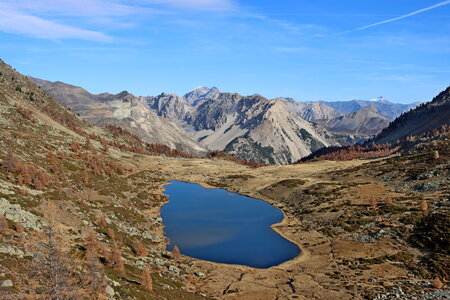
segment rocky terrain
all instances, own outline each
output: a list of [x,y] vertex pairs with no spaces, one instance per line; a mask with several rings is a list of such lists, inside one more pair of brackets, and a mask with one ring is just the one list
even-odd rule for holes
[[[117,128],[102,128],[93,126],[60,105],[39,88],[5,64],[0,61],[0,299],[49,299],[56,288],[67,298],[84,299],[380,299],[445,299],[450,297],[447,287],[449,264],[450,132],[444,131],[431,135],[417,136],[397,155],[373,160],[319,161],[286,166],[247,167],[228,160],[192,158],[164,147],[142,143],[135,135]],[[207,187],[218,187],[267,201],[283,210],[286,219],[272,228],[302,248],[301,256],[267,270],[202,261],[165,251],[166,244],[159,209],[167,200],[162,187],[171,179],[200,183]],[[252,139],[233,141],[237,146],[252,151]],[[268,114],[275,117],[280,106],[268,100]],[[436,102],[445,102],[445,96]],[[272,150],[265,148],[260,153]]]

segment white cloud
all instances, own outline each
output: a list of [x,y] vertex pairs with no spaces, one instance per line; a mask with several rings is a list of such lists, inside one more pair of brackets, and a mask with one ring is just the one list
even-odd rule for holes
[[407,18],[427,11],[446,5],[450,4],[450,1],[444,1],[431,6],[427,7],[398,17],[389,19],[379,22],[360,27],[355,29],[344,32],[342,33],[347,33],[362,30],[381,25],[393,22],[399,20]]
[[0,30],[6,32],[10,33],[26,35],[39,38],[50,39],[65,39],[69,38],[76,39],[92,40],[106,42],[113,40],[110,36],[100,32],[82,29],[50,21],[34,16],[25,14],[12,10],[0,5]]

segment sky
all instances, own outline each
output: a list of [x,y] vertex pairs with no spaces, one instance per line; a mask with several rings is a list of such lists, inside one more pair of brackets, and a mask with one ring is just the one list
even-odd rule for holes
[[339,101],[355,99],[371,99],[382,95],[394,102],[406,103],[430,100],[450,84],[450,1],[428,0],[282,0],[88,0],[0,0],[0,58],[22,73],[51,81],[61,81],[83,87],[93,93],[128,91],[137,95],[156,95],[164,92],[182,95],[199,86],[217,87],[224,91],[249,95],[257,93],[269,98],[291,97],[298,101]]

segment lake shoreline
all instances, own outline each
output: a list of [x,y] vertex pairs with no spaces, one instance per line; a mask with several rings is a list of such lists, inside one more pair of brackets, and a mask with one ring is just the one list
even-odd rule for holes
[[[229,196],[239,196],[248,198],[254,201],[261,201],[268,204],[273,209],[277,210],[282,215],[280,221],[269,225],[268,228],[284,240],[295,246],[298,252],[294,257],[272,266],[264,267],[251,266],[243,264],[227,263],[219,262],[212,260],[207,260],[188,255],[183,253],[186,256],[194,259],[217,264],[251,268],[258,269],[264,269],[279,268],[283,266],[289,266],[293,263],[305,259],[305,252],[299,243],[285,235],[282,229],[283,226],[288,224],[286,212],[281,208],[273,204],[277,204],[267,199],[261,199],[261,197],[254,197],[236,192],[231,190],[213,186],[203,182],[195,182],[183,180],[171,179],[162,186],[163,192],[167,197],[168,201],[163,204],[160,208],[160,212],[166,204],[170,202],[171,197],[167,191],[166,186],[179,183],[187,183],[197,185],[203,188],[208,189],[219,190]],[[170,238],[164,229],[164,220],[163,223],[163,228],[166,240],[169,241]],[[165,246],[169,248],[170,242],[168,242]],[[182,249],[183,249],[182,245],[176,244]],[[248,217],[243,219],[248,221]],[[224,196],[222,194],[219,198]],[[201,208],[204,209],[205,205]],[[207,208],[207,203],[205,203],[205,204]],[[165,219],[161,215],[161,218]]]

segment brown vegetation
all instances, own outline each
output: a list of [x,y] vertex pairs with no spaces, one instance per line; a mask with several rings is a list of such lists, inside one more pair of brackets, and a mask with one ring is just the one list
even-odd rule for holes
[[37,189],[42,189],[49,185],[50,181],[50,177],[47,171],[38,169],[34,166],[21,161],[15,156],[11,153],[9,153],[2,163],[2,168],[6,171],[12,174],[17,175],[18,178],[17,182],[20,184],[24,184],[32,186]]
[[16,104],[15,106],[18,113],[25,119],[34,122],[32,123],[36,122],[36,120],[33,116],[33,112],[30,110],[24,108]]
[[153,282],[150,273],[147,269],[145,269],[143,270],[142,279],[142,284],[145,288],[147,290],[152,291],[153,289]]
[[424,200],[422,201],[421,201],[420,205],[420,209],[424,212],[426,212],[428,209],[428,205],[426,201]]
[[433,280],[432,285],[433,287],[437,289],[442,289],[444,287],[444,283],[441,281],[439,277],[437,277]]
[[54,225],[50,223],[46,230],[46,240],[40,244],[34,256],[33,268],[31,268],[33,277],[36,281],[37,289],[46,299],[75,299],[81,295],[81,284],[80,279],[75,270],[76,263],[74,257],[68,253],[60,237],[55,234]]
[[181,257],[181,253],[179,247],[176,245],[175,245],[172,250],[172,254],[174,258],[174,259],[179,260],[180,260],[182,256]]
[[378,145],[374,143],[369,144],[371,145],[355,145],[344,147],[333,147],[323,148],[306,157],[301,159],[301,163],[307,161],[314,159],[337,161],[343,161],[357,159],[361,159],[376,158],[388,156],[400,150],[399,146],[394,147],[390,144]]
[[149,253],[148,249],[143,244],[141,241],[135,241],[133,245],[133,251],[134,251],[136,255],[143,257],[148,255]]
[[110,253],[108,262],[109,266],[115,268],[113,269],[122,270],[124,269],[124,261],[122,257],[122,252],[116,242],[114,242]]

